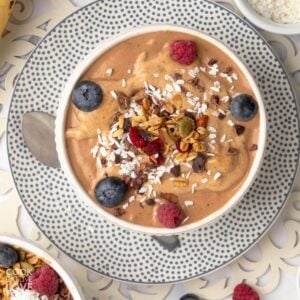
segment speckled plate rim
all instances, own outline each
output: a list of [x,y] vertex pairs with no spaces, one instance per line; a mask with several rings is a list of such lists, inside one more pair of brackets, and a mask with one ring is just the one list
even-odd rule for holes
[[[104,273],[84,264],[77,259],[70,255],[53,241],[52,242],[58,249],[73,259],[73,260],[89,269],[106,277],[122,282],[127,282],[132,284],[159,285],[163,285],[188,281],[199,277],[206,276],[228,265],[240,257],[259,242],[267,233],[276,221],[283,210],[286,204],[295,182],[296,177],[299,167],[300,149],[300,145],[298,145],[298,157],[295,170],[293,175],[293,179],[289,189],[287,192],[287,197],[274,217],[267,227],[263,231],[259,237],[254,240],[254,242],[244,249],[241,252],[217,267],[213,269],[198,275],[192,276],[188,278],[159,283],[157,282],[147,282],[126,280],[110,275]],[[300,132],[299,110],[299,106],[294,88],[289,77],[288,72],[276,53],[271,47],[267,41],[250,22],[237,15],[235,12],[220,4],[209,0],[203,0],[224,10],[231,14],[246,26],[250,28],[265,44],[274,56],[275,59],[283,70],[285,74],[296,104],[296,108],[298,117],[298,129]],[[15,93],[15,88],[30,58],[39,46],[49,34],[53,30],[69,17],[75,14],[79,11],[99,1],[95,0],[87,5],[80,8],[67,16],[51,29],[38,43],[27,59],[27,60],[17,78],[11,98],[12,99]],[[18,189],[14,174],[12,172],[12,176],[14,183],[14,185],[26,210],[40,231],[51,241],[47,235],[40,227],[38,223],[32,218],[30,211],[20,196],[20,192]],[[8,128],[10,111],[12,106],[10,102],[6,129]],[[6,135],[7,151],[9,154],[8,143],[8,135]],[[11,161],[8,155],[10,169],[11,171]]]

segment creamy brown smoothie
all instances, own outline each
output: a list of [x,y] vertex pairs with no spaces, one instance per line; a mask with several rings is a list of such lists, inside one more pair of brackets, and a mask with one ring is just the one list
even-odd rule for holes
[[[66,139],[68,155],[75,174],[80,182],[91,198],[109,212],[117,217],[136,224],[158,227],[173,227],[198,221],[221,208],[239,189],[247,177],[255,156],[259,131],[259,116],[253,93],[245,76],[233,61],[213,44],[194,36],[177,32],[161,31],[138,36],[122,42],[115,46],[99,57],[82,77],[79,82],[87,80],[96,83],[101,89],[101,103],[91,111],[83,111],[70,100],[66,126]],[[121,198],[108,205],[98,184],[103,178],[117,177],[124,183]],[[233,102],[246,101],[249,105],[251,98],[254,104],[252,116],[239,118],[235,117],[231,109]]]

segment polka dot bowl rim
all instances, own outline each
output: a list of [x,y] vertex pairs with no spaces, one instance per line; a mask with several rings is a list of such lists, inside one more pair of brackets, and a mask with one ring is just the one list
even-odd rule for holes
[[[100,215],[104,217],[109,221],[125,229],[145,234],[160,236],[174,235],[194,230],[217,220],[223,215],[229,211],[240,201],[250,188],[258,173],[263,160],[267,134],[267,124],[265,108],[261,94],[252,75],[241,59],[226,46],[215,38],[194,29],[183,26],[168,24],[157,24],[153,25],[146,25],[127,30],[110,38],[98,46],[85,57],[77,66],[72,73],[64,88],[59,104],[55,124],[55,141],[61,167],[80,198]],[[70,99],[73,88],[83,74],[101,55],[114,46],[130,38],[147,33],[160,31],[174,31],[186,33],[207,41],[222,50],[229,58],[235,62],[247,79],[258,103],[260,120],[258,146],[253,164],[247,177],[240,188],[227,202],[223,207],[201,220],[174,228],[162,228],[138,225],[121,219],[114,216],[106,211],[92,199],[84,189],[75,175],[69,160],[65,140],[65,134],[66,118]]]
[[234,0],[236,5],[238,8],[246,18],[250,20],[253,24],[262,29],[271,32],[279,34],[287,35],[291,35],[300,34],[300,23],[288,24],[283,23],[279,23],[272,21],[272,20],[260,15],[253,9],[248,1],[249,0]]
[[0,235],[0,243],[6,244],[12,246],[19,247],[24,250],[32,253],[42,259],[43,261],[54,269],[63,281],[70,292],[74,300],[80,300],[84,299],[81,288],[74,277],[62,264],[59,259],[54,258],[54,256],[50,254],[38,244],[32,241],[30,241],[24,238],[18,237],[14,235],[5,233]]

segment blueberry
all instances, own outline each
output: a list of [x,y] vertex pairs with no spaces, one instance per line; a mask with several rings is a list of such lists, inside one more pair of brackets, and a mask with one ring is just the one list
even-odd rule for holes
[[179,300],[200,300],[200,299],[197,295],[193,294],[186,294],[182,296]]
[[234,118],[240,121],[248,121],[250,120],[256,115],[257,111],[257,104],[256,102],[252,96],[247,94],[240,94],[236,96],[235,96],[232,101],[230,105],[230,109],[232,114]]
[[112,176],[108,176],[98,182],[95,188],[95,196],[98,201],[104,206],[109,207],[114,207],[116,206],[123,201],[123,200],[128,188],[127,184],[124,181],[117,177]]
[[77,83],[72,92],[72,100],[74,105],[80,110],[85,112],[89,112],[94,110],[101,104],[103,97],[103,92],[101,87],[97,84],[91,81],[86,80],[78,83]]
[[8,268],[12,266],[13,264],[17,262],[19,258],[16,250],[10,246],[5,244],[0,244],[0,267]]

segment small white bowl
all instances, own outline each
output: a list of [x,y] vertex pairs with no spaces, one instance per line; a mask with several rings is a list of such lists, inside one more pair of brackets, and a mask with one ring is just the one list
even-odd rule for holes
[[247,0],[234,0],[238,8],[247,19],[255,25],[263,30],[279,34],[290,35],[300,34],[300,23],[287,24],[283,23],[278,23],[273,21],[258,14],[251,6]]
[[76,281],[71,274],[66,271],[58,260],[48,253],[35,243],[27,241],[25,239],[11,235],[6,235],[0,234],[0,243],[7,244],[13,246],[19,247],[38,256],[46,263],[53,268],[64,282],[66,286],[70,292],[74,300],[81,300],[85,299],[82,293],[81,289]]
[[[265,147],[266,140],[267,124],[265,110],[262,98],[258,88],[252,76],[246,67],[235,54],[219,41],[198,31],[184,27],[173,25],[149,25],[132,29],[110,39],[96,47],[77,67],[66,84],[58,107],[55,128],[55,133],[56,145],[61,167],[80,198],[97,212],[108,220],[126,229],[141,233],[159,236],[175,235],[196,229],[217,219],[234,206],[243,197],[250,187],[255,179],[262,161]],[[130,223],[114,216],[106,211],[99,205],[94,202],[80,184],[73,171],[67,153],[65,139],[65,124],[68,107],[71,94],[73,88],[82,75],[90,66],[95,60],[109,49],[119,43],[132,37],[143,34],[158,31],[174,31],[187,33],[203,39],[216,46],[228,55],[238,66],[247,78],[256,98],[259,107],[260,123],[258,144],[258,148],[255,159],[249,173],[249,175],[237,193],[220,209],[205,218],[191,224],[184,225],[173,229],[144,226]]]

